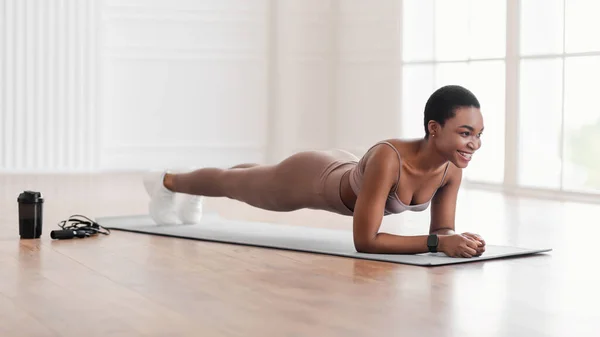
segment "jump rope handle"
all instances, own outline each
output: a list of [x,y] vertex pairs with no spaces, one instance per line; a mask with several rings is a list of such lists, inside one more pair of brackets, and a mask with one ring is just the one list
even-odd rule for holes
[[83,230],[74,230],[66,229],[64,230],[55,230],[51,231],[50,235],[52,239],[71,239],[76,237],[79,238],[83,238],[89,235]]

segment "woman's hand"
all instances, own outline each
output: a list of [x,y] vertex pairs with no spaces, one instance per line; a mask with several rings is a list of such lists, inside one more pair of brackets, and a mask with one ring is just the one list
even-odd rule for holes
[[461,234],[477,242],[478,246],[476,249],[477,253],[475,256],[479,256],[482,255],[485,250],[486,243],[485,242],[481,236],[477,234],[466,232]]
[[476,256],[480,256],[485,250],[485,242],[479,235],[471,233],[464,233],[460,234],[457,234],[445,236],[440,236],[439,247],[439,251],[440,251],[451,257],[455,257],[470,258]]

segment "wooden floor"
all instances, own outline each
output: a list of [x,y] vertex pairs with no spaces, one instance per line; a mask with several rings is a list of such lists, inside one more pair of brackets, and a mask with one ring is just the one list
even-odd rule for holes
[[[0,176],[1,195],[0,236],[0,336],[323,336],[460,336],[600,336],[600,264],[597,256],[600,221],[600,206],[509,198],[493,192],[461,191],[458,213],[458,230],[478,232],[491,244],[552,247],[554,251],[546,255],[431,268],[160,237],[114,231],[111,236],[53,242],[48,235],[59,221],[73,214],[82,214],[92,217],[145,213],[148,199],[137,176],[112,174],[76,176]],[[219,212],[225,217],[278,222],[297,225],[350,229],[352,219],[316,211],[285,213],[264,212],[230,200],[208,199],[205,208]],[[43,237],[38,240],[18,240],[17,195],[26,188],[40,191],[45,195]],[[384,219],[384,230],[405,234],[421,234],[427,232],[428,216],[426,212],[395,215]]]

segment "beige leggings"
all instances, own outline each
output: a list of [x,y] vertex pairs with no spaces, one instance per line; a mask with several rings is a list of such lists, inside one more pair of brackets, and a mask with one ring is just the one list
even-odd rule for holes
[[348,152],[338,149],[327,151],[305,151],[294,154],[275,165],[242,164],[229,169],[209,168],[203,168],[187,173],[173,175],[173,188],[175,192],[213,197],[225,197],[240,201],[259,208],[272,211],[284,212],[297,210],[305,208],[323,210],[350,216],[354,213],[343,203],[340,194],[340,185],[343,175],[358,162],[359,158]]

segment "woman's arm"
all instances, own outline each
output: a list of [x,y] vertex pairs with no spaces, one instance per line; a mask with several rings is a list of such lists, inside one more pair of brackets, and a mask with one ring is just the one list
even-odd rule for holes
[[428,252],[427,241],[427,235],[415,236],[402,236],[385,233],[378,233],[383,218],[386,200],[389,193],[396,182],[400,168],[400,164],[394,151],[387,146],[381,146],[374,149],[365,169],[363,183],[354,208],[353,231],[355,248],[358,252],[367,253],[396,254],[412,254]]
[[431,216],[429,233],[433,234],[448,235],[455,234],[455,215],[458,193],[462,179],[462,170],[450,164],[447,174],[445,183],[442,183],[442,185],[435,194],[430,205],[430,212]]
[[[446,240],[448,235],[455,235],[455,221],[457,198],[462,179],[462,170],[452,165],[449,166],[446,183],[438,190],[433,199],[431,205],[431,209],[430,234],[436,234],[440,235],[440,245],[443,245],[442,241]],[[475,248],[476,252],[473,256],[480,256],[485,250],[485,241],[479,235],[467,232],[460,235],[478,243]]]

